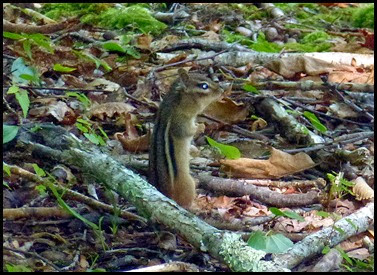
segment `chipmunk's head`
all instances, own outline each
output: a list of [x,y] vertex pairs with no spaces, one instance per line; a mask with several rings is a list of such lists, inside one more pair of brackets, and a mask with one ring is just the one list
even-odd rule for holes
[[207,77],[203,75],[195,73],[196,74],[188,74],[184,69],[180,68],[178,71],[181,88],[180,91],[182,96],[182,100],[185,100],[187,104],[191,104],[196,103],[201,106],[201,111],[208,105],[214,101],[219,98],[223,91],[219,84],[213,81]]

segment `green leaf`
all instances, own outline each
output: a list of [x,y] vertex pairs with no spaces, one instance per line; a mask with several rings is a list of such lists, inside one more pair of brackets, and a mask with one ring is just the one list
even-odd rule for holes
[[76,68],[73,68],[61,65],[62,64],[54,64],[53,69],[55,71],[59,72],[68,73],[76,70]]
[[38,191],[41,196],[45,196],[47,194],[46,189],[47,189],[46,186],[42,185],[44,184],[40,184],[36,186],[35,189],[36,190]]
[[260,94],[260,93],[257,88],[256,88],[252,85],[248,83],[244,84],[242,88],[246,91],[249,92],[256,94]]
[[98,138],[99,136],[95,134],[87,133],[82,134],[91,142],[95,144],[95,145],[99,145],[100,143],[100,139]]
[[206,137],[207,141],[209,144],[211,146],[219,149],[222,155],[223,154],[226,158],[231,159],[237,159],[241,157],[241,154],[238,148],[234,147],[235,146],[226,145],[219,143],[207,136]]
[[286,210],[288,211],[283,211],[284,216],[294,219],[299,220],[297,221],[302,221],[302,222],[306,220],[303,217],[296,213],[292,211],[290,211]]
[[317,211],[316,214],[318,216],[326,218],[330,216],[330,213],[323,211]]
[[128,52],[119,44],[114,42],[107,42],[102,45],[105,50],[110,51],[112,51],[124,53]]
[[13,84],[28,84],[30,80],[31,81],[36,82],[34,83],[39,84],[40,81],[38,73],[36,69],[25,64],[23,58],[22,59],[21,57],[16,59],[13,63],[11,68],[12,76],[12,80]]
[[15,94],[19,92],[19,87],[17,85],[13,85],[8,89],[7,94]]
[[39,33],[34,33],[36,34],[32,34],[28,35],[28,38],[32,40],[35,44],[42,48],[43,48],[49,52],[49,53],[53,53],[54,51],[54,49],[51,44],[51,39],[48,37],[44,35]]
[[269,207],[269,211],[271,211],[274,215],[279,216],[284,216],[284,213],[279,209],[275,207],[271,207],[270,209]]
[[249,246],[255,249],[264,251],[266,247],[266,240],[267,238],[264,232],[258,230],[253,233],[251,233],[249,238],[247,242],[248,246]]
[[89,132],[89,128],[86,126],[78,122],[76,122],[75,125],[80,131],[84,133],[88,133]]
[[327,245],[323,248],[322,253],[323,255],[324,253],[324,255],[328,253],[329,252],[331,248]]
[[283,216],[294,219],[301,221],[304,221],[304,218],[296,213],[291,211],[281,211],[280,209],[273,207],[269,208],[269,209],[274,215],[279,216]]
[[34,170],[39,177],[45,177],[46,175],[45,171],[41,168],[37,165],[39,164],[32,164],[32,166],[34,169]]
[[345,231],[341,228],[336,226],[333,226],[333,229],[337,231],[343,236],[345,235]]
[[285,252],[294,245],[292,241],[283,235],[281,234],[275,234],[267,237],[266,242],[266,247],[265,252],[270,253],[283,253]]
[[35,272],[32,269],[23,265],[18,265],[8,264],[9,263],[5,264],[6,270],[9,272]]
[[336,248],[340,253],[344,260],[345,260],[350,264],[352,265],[353,263],[352,261],[345,251],[338,246]]
[[93,124],[87,120],[79,118],[76,120],[76,121],[86,125],[90,126]]
[[109,138],[105,131],[100,127],[98,127],[98,128],[102,135],[107,141]]
[[15,40],[19,40],[25,38],[25,36],[20,34],[9,32],[3,32],[3,37],[6,38],[12,39]]
[[326,133],[327,132],[327,128],[323,125],[315,115],[315,114],[312,113],[308,111],[304,111],[303,115],[309,120],[315,129],[322,133]]
[[348,218],[344,219],[355,229],[357,230],[358,228],[358,226]]
[[85,108],[89,108],[91,104],[91,102],[89,98],[84,94],[76,92],[67,92],[66,95],[68,96],[75,97],[83,104]]
[[101,66],[105,69],[106,72],[108,72],[112,71],[112,69],[108,64],[108,63],[100,59],[89,53],[88,53],[81,51],[73,50],[73,54],[74,53],[81,58],[88,60],[96,64],[96,69],[98,69],[100,65]]
[[24,118],[26,118],[30,104],[30,99],[29,101],[28,93],[27,91],[23,89],[19,89],[19,92],[15,94],[16,98],[20,105],[23,112]]
[[23,47],[26,54],[29,58],[30,59],[32,59],[31,44],[30,40],[26,39],[28,40],[23,41]]
[[97,225],[90,221],[85,218],[78,213],[73,209],[66,204],[59,193],[58,192],[55,187],[51,182],[47,182],[49,188],[50,188],[57,199],[60,206],[70,214],[75,217],[79,219],[83,222],[91,227],[95,230],[98,230],[99,228]]
[[3,170],[9,177],[11,174],[10,168],[7,164],[3,163]]
[[19,129],[19,126],[15,126],[3,124],[3,144],[4,144],[12,140],[16,137],[17,134]]
[[10,191],[11,189],[11,188],[7,182],[3,180],[3,186],[9,189]]
[[139,59],[141,56],[139,52],[133,47],[127,47],[126,49],[126,53],[131,56],[135,58],[135,59]]

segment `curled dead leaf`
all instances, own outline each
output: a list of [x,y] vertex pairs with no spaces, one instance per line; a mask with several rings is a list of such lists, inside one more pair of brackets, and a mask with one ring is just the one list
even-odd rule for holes
[[247,106],[242,103],[238,103],[227,97],[224,98],[215,102],[211,104],[205,109],[204,113],[212,117],[228,123],[236,123],[244,120],[247,116],[249,111]]
[[277,178],[296,173],[315,166],[315,164],[308,154],[302,153],[292,155],[279,150],[272,148],[270,158],[267,160],[262,160],[245,158],[241,158],[234,160],[221,160],[222,168],[227,174],[228,176],[240,178]]
[[355,182],[355,184],[353,188],[353,193],[354,191],[357,200],[367,200],[373,198],[374,198],[374,191],[366,182],[363,177],[358,177],[352,182]]
[[138,152],[143,152],[148,151],[149,147],[150,134],[148,133],[142,136],[136,137],[131,138],[124,133],[115,133],[114,136],[118,141],[120,141],[124,149],[128,151],[137,153]]
[[71,125],[76,122],[75,121],[77,116],[76,115],[74,111],[69,107],[68,107],[66,103],[62,101],[58,101],[54,103],[50,103],[49,105],[35,108],[31,109],[29,112],[30,115],[36,117],[45,117],[50,115],[52,116],[59,122],[66,125]]
[[93,106],[89,111],[88,114],[89,117],[95,116],[102,120],[104,119],[105,115],[110,118],[114,116],[116,114],[120,115],[123,114],[127,114],[135,109],[136,108],[131,105],[123,102],[110,102],[106,103]]

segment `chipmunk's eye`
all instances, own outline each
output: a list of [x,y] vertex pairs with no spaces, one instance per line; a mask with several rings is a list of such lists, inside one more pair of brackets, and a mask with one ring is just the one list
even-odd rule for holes
[[198,83],[198,87],[204,90],[206,90],[210,87],[209,86],[207,83],[203,82],[204,83]]

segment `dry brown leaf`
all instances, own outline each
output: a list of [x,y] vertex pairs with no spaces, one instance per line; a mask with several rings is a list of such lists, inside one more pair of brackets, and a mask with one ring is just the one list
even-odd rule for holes
[[354,258],[361,260],[361,261],[366,259],[371,256],[368,250],[369,249],[363,248],[358,248],[360,249],[353,250],[347,253],[348,256]]
[[182,53],[180,54],[179,54],[175,56],[171,59],[166,62],[166,64],[170,64],[178,62],[186,59],[188,54],[186,53]]
[[363,177],[358,177],[354,180],[353,181],[355,184],[353,188],[353,193],[354,191],[357,200],[361,200],[374,198],[374,191],[366,182]]
[[255,131],[260,130],[266,127],[267,126],[267,122],[262,118],[260,118],[256,119],[256,120],[252,122],[252,124],[250,128],[251,128],[251,131]]
[[215,31],[209,30],[211,31],[208,31],[202,35],[200,36],[203,38],[208,39],[206,40],[216,41],[220,41],[220,38],[219,33],[218,35]]
[[228,123],[236,123],[245,120],[248,114],[248,109],[246,105],[242,103],[238,103],[227,97],[224,98],[215,102],[209,105],[204,111],[204,113],[212,117]]
[[221,160],[222,170],[226,172],[228,176],[242,178],[278,178],[299,172],[309,168],[314,167],[315,164],[309,156],[303,152],[293,155],[289,154],[279,150],[272,148],[270,158],[267,160],[259,160],[246,158],[242,158],[235,160]]
[[45,106],[34,108],[29,111],[30,116],[40,117],[44,117],[50,115],[54,117],[58,121],[64,123],[62,124],[70,125],[74,123],[75,121],[76,115],[73,110],[69,107],[68,107],[66,103],[62,101],[58,101],[56,102]]
[[143,34],[137,37],[137,44],[136,46],[141,49],[148,50],[150,50],[150,45],[153,39],[154,38],[150,35],[147,34]]
[[178,36],[172,35],[167,35],[160,39],[156,40],[151,43],[151,49],[156,52],[160,51],[165,48],[173,44],[178,42],[180,40]]
[[101,89],[107,91],[117,91],[120,87],[120,85],[114,82],[107,80],[103,78],[98,78],[89,83],[85,86],[85,89]]
[[146,135],[140,136],[135,126],[136,123],[138,123],[129,112],[128,114],[123,115],[124,122],[126,130],[122,133],[115,133],[114,136],[122,145],[125,150],[133,152],[143,152],[148,150],[149,148],[150,133],[148,132]]
[[116,114],[120,115],[124,114],[124,115],[134,110],[136,108],[131,105],[123,102],[107,102],[109,103],[105,103],[93,106],[89,111],[88,114],[89,117],[95,116],[102,120],[104,119],[105,115],[110,118],[111,118]]
[[148,151],[149,147],[150,134],[149,133],[142,136],[136,137],[132,137],[132,138],[126,135],[126,132],[122,133],[115,133],[114,135],[115,139],[116,139],[120,141],[124,149],[131,152],[135,152],[135,153]]

